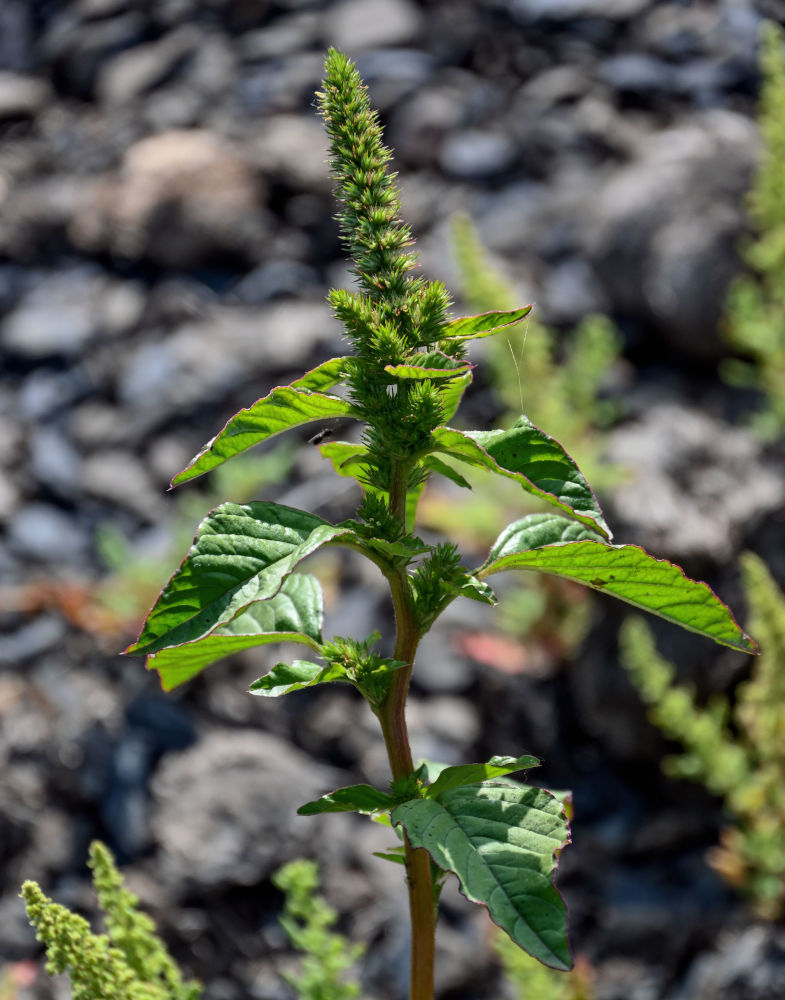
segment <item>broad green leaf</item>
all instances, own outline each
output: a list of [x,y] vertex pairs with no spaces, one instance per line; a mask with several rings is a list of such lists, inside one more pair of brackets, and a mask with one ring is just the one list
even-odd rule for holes
[[441,772],[435,782],[425,790],[425,797],[440,800],[445,793],[454,788],[491,780],[523,770],[539,766],[540,762],[536,757],[527,755],[516,758],[505,756],[494,756],[486,763],[478,763],[446,767]]
[[472,381],[472,372],[469,371],[464,374],[456,378],[449,381],[440,387],[439,396],[442,405],[443,413],[443,419],[446,423],[452,419],[459,407],[463,396],[466,390]]
[[194,541],[184,561],[163,590],[147,619],[138,640],[127,649],[126,653],[147,654],[202,638],[230,621],[253,602],[272,598],[300,561],[329,542],[342,537],[352,541],[353,535],[344,528],[334,526],[315,515],[271,502],[252,502],[244,505],[225,503],[214,509],[200,524]]
[[434,379],[453,378],[470,370],[471,365],[468,361],[456,359],[440,351],[414,354],[404,363],[396,365],[386,365],[384,370],[388,373],[402,379]]
[[200,476],[245,450],[284,431],[314,421],[339,417],[357,417],[357,413],[349,402],[336,396],[289,386],[275,388],[266,396],[256,401],[251,407],[241,410],[230,419],[225,426],[172,481],[172,487]]
[[327,812],[347,812],[372,813],[390,809],[394,806],[396,801],[391,795],[382,792],[366,783],[340,788],[300,807],[297,811],[299,815],[314,815]]
[[199,640],[161,650],[147,658],[147,669],[157,669],[164,690],[169,691],[188,680],[216,661],[258,645],[280,642],[296,642],[310,646],[316,653],[320,649],[323,614],[322,588],[314,576],[294,572],[284,582],[278,593],[270,599],[254,602],[232,620]]
[[611,534],[596,498],[576,464],[559,443],[522,416],[511,429],[483,432],[463,432],[445,427],[437,427],[432,433],[432,448],[458,460],[516,481],[529,493],[570,514],[609,539]]
[[343,382],[346,365],[350,361],[350,357],[337,357],[324,362],[291,383],[290,388],[302,389],[314,392],[324,392]]
[[[614,546],[598,540],[566,541],[534,548],[529,547],[533,539],[542,538],[544,532],[533,530],[526,518],[508,527],[494,544],[488,560],[476,573],[480,579],[508,569],[537,570],[570,579],[614,596],[626,602],[727,646],[747,652],[756,652],[756,645],[740,628],[728,607],[722,603],[707,584],[689,579],[681,568],[665,560],[657,559],[635,545]],[[560,527],[553,524],[551,530],[558,534]]]
[[558,854],[569,840],[569,830],[562,805],[544,789],[500,783],[486,783],[455,788],[445,793],[439,802],[431,798],[407,801],[394,809],[392,821],[403,825],[413,846],[425,848],[439,867],[457,874],[463,894],[470,900],[486,905],[493,920],[524,950],[547,965],[559,969],[571,969],[572,962],[566,935],[567,914],[563,899],[551,881]]
[[265,697],[278,697],[319,684],[346,680],[346,675],[343,669],[334,664],[320,665],[309,661],[295,660],[291,664],[279,663],[267,674],[253,682],[249,690],[253,694]]
[[526,317],[531,311],[533,305],[528,305],[518,309],[506,311],[494,311],[474,316],[464,317],[455,320],[443,327],[438,335],[440,340],[456,338],[469,339],[488,336],[499,330],[514,324]]
[[471,484],[452,467],[434,455],[429,455],[423,461],[423,465],[430,471],[441,475],[463,488],[472,489]]

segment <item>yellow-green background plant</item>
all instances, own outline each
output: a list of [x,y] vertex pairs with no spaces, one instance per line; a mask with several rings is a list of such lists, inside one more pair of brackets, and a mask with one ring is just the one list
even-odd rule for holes
[[733,699],[715,694],[704,707],[697,704],[693,690],[675,682],[676,668],[658,653],[650,629],[642,619],[632,618],[625,621],[620,634],[621,660],[649,709],[649,716],[666,736],[682,744],[683,752],[665,758],[663,768],[669,775],[701,783],[713,794],[722,797],[731,824],[722,832],[721,845],[710,853],[709,861],[721,874],[751,900],[760,916],[774,919],[785,913],[785,668],[785,598],[762,559],[749,552],[742,557],[742,570],[751,626],[759,640],[761,653],[753,662],[750,677],[736,688]]
[[[534,311],[522,321],[487,341],[485,355],[492,387],[503,409],[500,426],[508,426],[524,411],[536,425],[546,427],[570,451],[579,451],[587,477],[600,492],[611,490],[622,478],[624,471],[602,459],[606,431],[620,415],[619,403],[603,396],[612,369],[619,360],[622,338],[610,319],[600,315],[589,316],[560,343],[558,333],[538,320]],[[574,651],[586,633],[590,619],[590,600],[585,592],[546,577],[538,577],[515,588],[500,611],[499,625],[509,635],[535,643],[540,642],[559,656]],[[494,539],[499,524],[521,510],[520,494],[515,485],[481,473],[471,477],[473,490],[455,498],[433,489],[424,496],[421,508],[422,520],[480,549]],[[452,239],[461,297],[469,311],[483,312],[495,307],[511,309],[516,301],[516,292],[508,278],[492,265],[471,219],[461,213],[453,218]]]
[[595,994],[591,969],[583,962],[576,960],[575,968],[570,973],[559,973],[535,961],[528,955],[517,948],[503,934],[495,934],[493,941],[493,946],[501,962],[504,976],[504,995],[515,1000],[594,1000]]
[[138,909],[138,899],[126,887],[109,850],[97,840],[90,845],[89,860],[94,886],[104,918],[106,934],[94,933],[85,919],[47,897],[36,882],[26,880],[21,889],[28,916],[47,952],[47,971],[52,975],[67,973],[71,984],[73,1000],[199,1000],[203,992],[199,983],[184,981],[178,967],[155,932],[153,921]]
[[778,437],[785,429],[785,37],[781,27],[769,22],[763,31],[760,57],[762,81],[758,116],[762,142],[761,160],[748,199],[748,212],[753,234],[743,247],[743,257],[752,272],[733,283],[726,307],[726,329],[730,341],[748,360],[729,359],[723,367],[723,374],[734,384],[759,390],[764,400],[751,421],[754,428],[766,441]]
[[344,936],[332,930],[337,920],[337,915],[319,892],[319,877],[316,862],[300,859],[283,866],[274,875],[272,881],[285,895],[284,911],[279,920],[291,944],[302,956],[300,971],[294,972],[284,971],[283,976],[301,1000],[353,1000],[360,995],[360,983],[348,974],[365,952],[363,945],[350,943]]

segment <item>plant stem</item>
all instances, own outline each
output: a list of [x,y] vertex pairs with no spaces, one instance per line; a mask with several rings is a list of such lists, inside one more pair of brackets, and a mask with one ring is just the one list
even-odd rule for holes
[[[394,673],[390,692],[378,712],[390,764],[393,780],[408,778],[414,770],[405,716],[406,699],[419,636],[413,609],[410,586],[405,571],[400,570],[388,577],[396,620],[396,638],[394,658],[408,664]],[[425,850],[413,848],[404,834],[411,928],[410,1000],[432,1000],[434,992],[434,967],[436,912],[434,902],[430,855]],[[406,490],[409,469],[402,462],[394,465],[390,495],[390,510],[405,522]]]

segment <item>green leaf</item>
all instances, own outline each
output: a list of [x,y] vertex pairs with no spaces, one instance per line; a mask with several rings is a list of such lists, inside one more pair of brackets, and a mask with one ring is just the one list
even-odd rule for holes
[[[560,541],[555,544],[542,544],[547,533],[545,525],[531,526],[528,517],[507,527],[493,545],[488,560],[476,573],[480,579],[508,569],[537,570],[570,579],[606,593],[722,644],[747,652],[755,652],[757,647],[736,622],[729,608],[721,602],[708,585],[688,578],[681,568],[665,560],[657,559],[635,545],[614,546],[598,540]],[[563,526],[553,522],[549,529],[556,537],[562,533]],[[539,547],[531,547],[534,540]]]
[[384,370],[391,375],[404,379],[436,379],[453,378],[470,370],[471,365],[468,361],[456,359],[440,351],[413,354],[405,363],[396,365],[386,365]]
[[533,787],[488,783],[455,788],[445,793],[440,802],[432,798],[412,800],[396,807],[392,814],[393,822],[403,824],[412,846],[425,848],[439,867],[457,874],[464,896],[487,906],[493,920],[524,950],[550,967],[566,970],[572,965],[566,934],[566,906],[551,880],[558,854],[569,840],[569,830],[562,805],[546,791]]
[[323,457],[331,462],[336,473],[342,476],[355,479],[366,490],[365,480],[367,476],[367,465],[365,460],[368,453],[367,446],[357,443],[334,441],[320,445],[320,451]]
[[405,525],[407,532],[413,532],[416,523],[417,509],[419,502],[425,487],[425,481],[423,480],[407,492],[405,510]]
[[344,381],[346,365],[352,359],[348,357],[337,357],[324,362],[291,383],[290,388],[302,389],[314,392],[323,392],[330,389]]
[[453,321],[441,329],[439,333],[439,340],[456,338],[465,339],[478,338],[488,336],[499,330],[514,324],[526,317],[532,309],[532,305],[528,305],[518,309],[506,311],[493,311],[478,315],[460,318]]
[[302,806],[296,811],[301,815],[313,815],[329,812],[347,812],[372,813],[391,809],[396,804],[396,800],[391,795],[382,792],[367,784],[360,784],[340,788]]
[[440,387],[439,396],[442,405],[443,415],[444,422],[450,421],[457,411],[460,405],[463,396],[466,390],[472,381],[472,372],[468,371],[463,375],[449,381]]
[[577,522],[553,513],[548,512],[528,515],[512,523],[505,528],[493,544],[487,562],[497,559],[506,554],[538,548],[553,544],[586,540],[598,541],[597,532]]
[[611,534],[596,498],[576,464],[559,443],[522,416],[511,429],[482,432],[463,432],[445,427],[437,427],[432,433],[432,448],[470,465],[487,470],[518,482],[529,493],[570,514],[605,537],[610,538]]
[[268,395],[256,401],[251,407],[241,410],[230,419],[225,426],[172,481],[172,487],[200,476],[245,450],[284,431],[314,421],[339,417],[358,417],[354,407],[347,401],[339,397],[292,386],[274,388]]
[[270,502],[253,502],[243,505],[225,503],[214,509],[200,524],[194,541],[184,561],[163,590],[147,619],[138,639],[125,653],[147,654],[202,638],[228,622],[255,601],[271,599],[300,561],[326,544],[342,537],[353,539],[353,534],[312,514]]
[[426,788],[424,797],[440,800],[444,794],[454,788],[490,780],[523,770],[539,766],[540,762],[536,757],[527,755],[516,758],[507,756],[494,756],[486,763],[478,763],[446,767],[440,773],[432,785]]
[[419,538],[412,536],[407,536],[397,541],[390,541],[380,538],[363,538],[360,543],[363,548],[379,553],[385,558],[390,560],[403,559],[412,560],[415,556],[429,551],[429,547]]
[[492,589],[488,585],[481,581],[474,575],[467,573],[457,582],[456,591],[456,595],[465,597],[471,599],[493,606],[498,603],[497,599]]
[[372,852],[373,855],[381,859],[405,866],[406,862],[405,853],[405,848],[401,847],[393,847],[386,852],[378,851]]
[[259,645],[280,642],[298,642],[309,646],[317,652],[320,648],[323,613],[322,589],[315,577],[307,574],[294,573],[285,580],[279,592],[268,600],[254,602],[232,620],[205,637],[189,643],[161,650],[147,657],[147,669],[157,669],[164,690],[169,691],[188,680],[216,661]]
[[291,664],[279,663],[267,674],[253,682],[249,690],[253,694],[265,697],[277,697],[323,683],[346,680],[345,670],[334,664],[320,665],[309,661],[295,660]]
[[441,475],[463,488],[472,489],[471,484],[452,467],[434,455],[429,455],[424,459],[422,464],[430,471]]

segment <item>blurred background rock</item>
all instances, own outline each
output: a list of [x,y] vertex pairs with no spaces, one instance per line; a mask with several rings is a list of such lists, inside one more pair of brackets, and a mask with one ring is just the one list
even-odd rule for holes
[[[387,780],[383,750],[363,706],[342,691],[313,692],[270,705],[244,693],[274,660],[258,653],[214,670],[169,698],[138,662],[118,659],[204,512],[221,499],[273,498],[340,519],[356,500],[352,485],[327,473],[304,433],[204,483],[167,495],[167,482],[235,410],[344,348],[323,300],[328,287],[351,280],[337,236],[323,133],[314,106],[326,46],[335,44],[356,59],[395,153],[405,217],[415,230],[424,270],[462,294],[452,217],[463,211],[519,301],[534,300],[559,352],[566,332],[592,312],[612,318],[621,351],[601,389],[625,418],[607,430],[602,454],[628,471],[607,500],[620,541],[639,541],[716,585],[722,597],[738,605],[737,557],[744,547],[759,550],[783,580],[783,441],[764,444],[744,424],[754,400],[718,379],[718,365],[732,354],[720,323],[746,225],[745,199],[757,160],[758,38],[763,16],[785,21],[785,7],[774,0],[693,3],[602,0],[3,0],[0,9],[0,811],[0,959],[11,972],[38,952],[16,893],[23,877],[39,879],[50,896],[91,911],[83,858],[93,835],[109,842],[179,957],[216,1000],[277,1000],[289,994],[272,969],[286,947],[270,872],[300,853],[323,862],[326,892],[349,932],[368,941],[364,994],[397,1000],[405,992],[406,914],[398,869],[369,855],[388,843],[383,831],[342,817],[298,819],[295,806],[335,782]],[[561,885],[571,907],[574,945],[595,969],[597,996],[610,999],[774,998],[785,965],[781,927],[758,924],[703,859],[721,824],[720,806],[699,788],[667,781],[658,770],[663,746],[615,658],[619,609],[587,604],[578,640],[566,643],[548,619],[525,651],[476,606],[460,609],[426,643],[410,711],[416,753],[451,762],[525,750],[543,755],[542,781],[576,789],[575,846],[563,855]],[[449,890],[440,940],[442,997],[498,997],[488,918]],[[365,634],[390,618],[377,580],[351,559],[319,564],[328,595],[328,630]],[[742,659],[662,628],[663,646],[703,694],[730,687],[749,668]],[[493,379],[479,371],[466,423],[494,422],[506,409]],[[64,986],[40,976],[1,995],[23,999],[65,996]],[[524,398],[533,327],[519,364]]]

